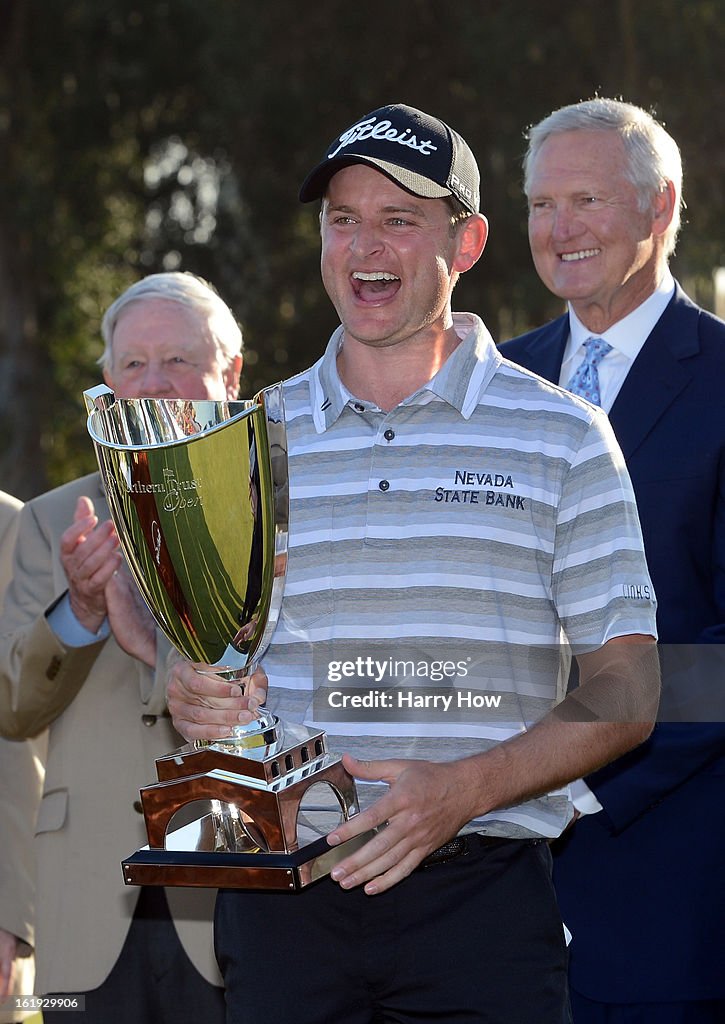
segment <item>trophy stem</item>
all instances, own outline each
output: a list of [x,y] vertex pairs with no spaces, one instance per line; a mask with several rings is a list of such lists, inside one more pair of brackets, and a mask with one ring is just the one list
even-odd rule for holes
[[[223,749],[231,753],[244,751],[256,747],[267,747],[280,738],[278,734],[279,719],[265,707],[259,706],[250,722],[233,726],[231,736],[211,740],[199,739],[193,742],[194,749],[202,749],[212,746],[218,749]],[[246,682],[256,669],[256,665],[253,663],[242,668],[219,669],[208,665],[196,665],[196,670],[202,675],[215,675],[229,681],[238,683],[246,696]]]
[[212,675],[217,676],[227,681],[239,683],[244,690],[244,681],[253,674],[257,667],[256,663],[248,664],[244,666],[215,666],[204,663],[194,663],[194,667],[196,671],[203,675]]

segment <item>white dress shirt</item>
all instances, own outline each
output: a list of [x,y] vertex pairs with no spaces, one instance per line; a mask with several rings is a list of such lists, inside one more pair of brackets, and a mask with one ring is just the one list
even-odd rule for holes
[[599,362],[598,373],[600,386],[601,406],[606,412],[610,411],[631,366],[652,330],[664,311],[675,291],[675,283],[670,271],[666,269],[658,288],[637,308],[602,333],[596,334],[586,328],[569,305],[570,335],[566,346],[558,384],[565,387],[585,356],[584,343],[590,336],[601,337],[612,346],[612,350]]

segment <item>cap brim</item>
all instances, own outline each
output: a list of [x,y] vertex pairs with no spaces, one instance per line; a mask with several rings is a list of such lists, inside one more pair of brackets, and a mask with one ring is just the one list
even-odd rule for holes
[[306,203],[323,197],[331,178],[344,167],[356,164],[364,164],[374,167],[395,183],[413,195],[423,198],[443,198],[453,195],[452,191],[429,179],[400,166],[377,158],[349,154],[324,161],[313,169],[302,184],[299,194],[300,201]]

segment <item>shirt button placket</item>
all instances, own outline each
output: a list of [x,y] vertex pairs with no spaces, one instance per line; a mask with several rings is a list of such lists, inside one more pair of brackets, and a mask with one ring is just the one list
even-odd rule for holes
[[[387,443],[387,448],[395,437],[395,431],[389,427],[384,431],[382,436]],[[384,478],[379,480],[378,487],[381,492],[386,493],[390,488],[390,481]]]
[[[370,464],[367,518],[367,528],[373,530],[373,536],[383,524],[382,516],[386,515],[389,505],[384,496],[393,491],[393,465],[388,454],[396,435],[392,427],[380,424],[370,451]],[[386,420],[387,416],[383,415],[381,419]],[[385,501],[384,505],[379,503]]]

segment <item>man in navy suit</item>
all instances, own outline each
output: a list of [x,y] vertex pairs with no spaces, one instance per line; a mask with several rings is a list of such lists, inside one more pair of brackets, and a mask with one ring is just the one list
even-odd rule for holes
[[[582,815],[560,843],[555,862],[555,877],[563,916],[572,932],[570,975],[574,1024],[714,1024],[725,1020],[725,885],[722,878],[725,843],[725,725],[720,723],[725,677],[722,666],[725,642],[725,323],[693,304],[672,277],[668,265],[679,227],[682,171],[678,145],[644,110],[618,101],[595,99],[559,109],[531,129],[524,166],[531,252],[543,284],[569,304],[565,316],[501,346],[504,356],[563,386],[587,394],[608,412],[634,484],[650,571],[658,601],[658,627],[664,674],[664,701],[658,725],[647,743],[577,784]],[[588,359],[589,345],[597,346],[598,358]]]

